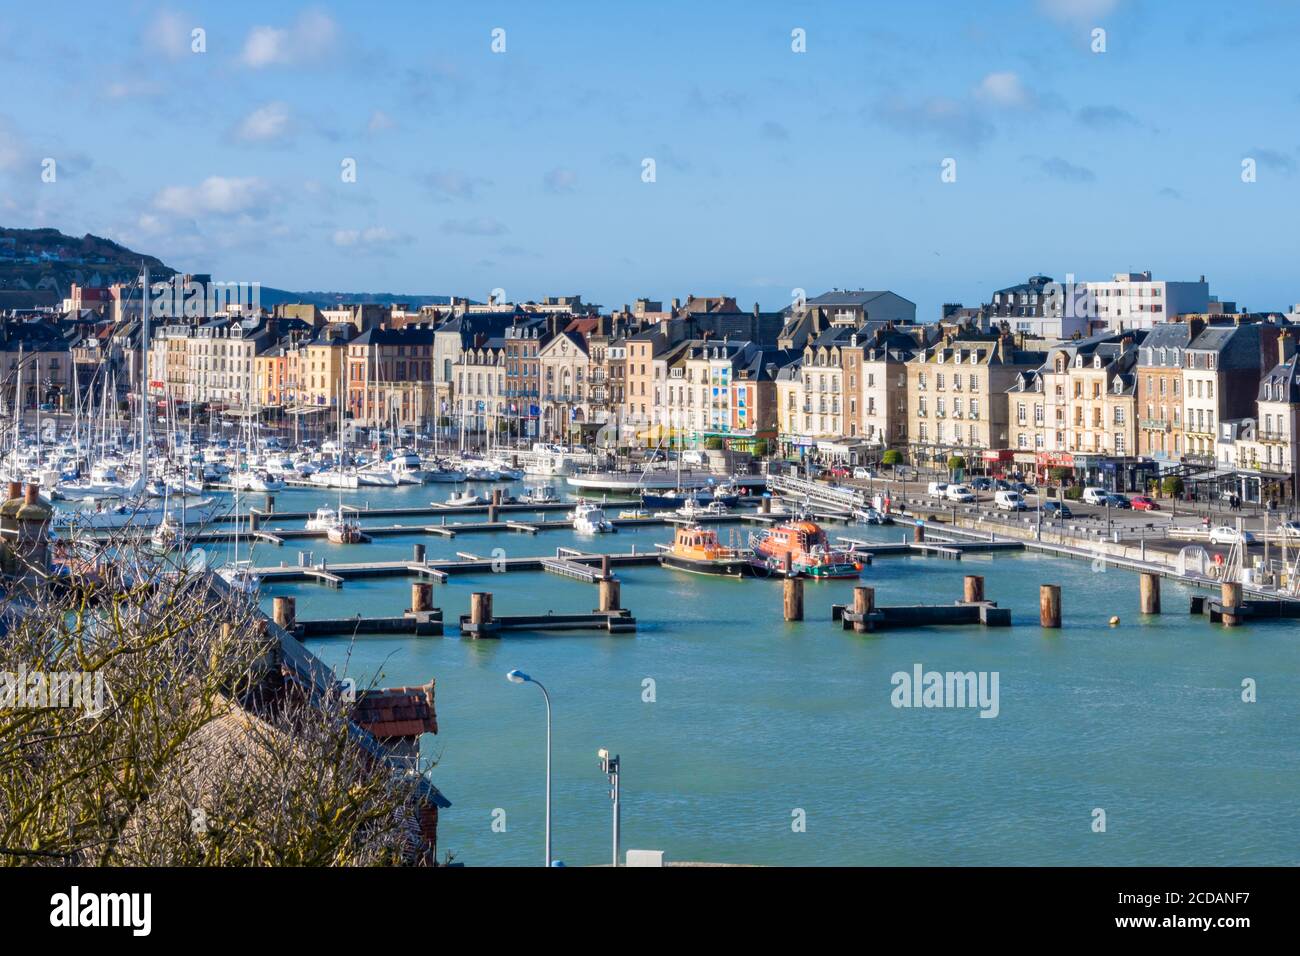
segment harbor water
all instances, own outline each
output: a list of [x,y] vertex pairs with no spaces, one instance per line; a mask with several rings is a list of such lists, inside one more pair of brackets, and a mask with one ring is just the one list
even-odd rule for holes
[[[453,804],[440,817],[439,849],[468,865],[541,865],[543,853],[545,711],[540,691],[504,680],[517,667],[546,685],[554,706],[553,856],[572,866],[609,862],[611,804],[595,751],[603,747],[622,757],[623,848],[664,850],[668,860],[772,865],[945,864],[1132,865],[1296,864],[1300,831],[1300,751],[1292,736],[1300,714],[1300,647],[1293,622],[1262,622],[1231,630],[1187,614],[1189,589],[1164,580],[1163,616],[1139,616],[1137,576],[1112,567],[1015,551],[950,559],[882,556],[862,573],[881,605],[959,601],[963,574],[985,575],[987,597],[1012,610],[1012,628],[928,627],[857,636],[829,619],[832,603],[851,603],[853,581],[806,582],[804,622],[784,623],[780,581],[717,579],[646,566],[621,568],[622,602],[639,622],[636,634],[505,632],[500,639],[460,640],[455,624],[474,591],[492,591],[497,615],[589,611],[597,605],[594,586],[541,572],[452,576],[433,591],[448,623],[446,637],[366,636],[311,639],[311,650],[361,687],[412,685],[435,679],[439,735],[423,738],[432,778]],[[417,530],[438,519],[419,518],[412,533],[349,546],[303,543],[317,561],[376,561],[410,557],[413,543],[425,543],[429,557],[551,555],[559,545],[610,552],[644,551],[671,539],[671,528],[649,527],[584,538],[569,531],[468,533],[447,540]],[[398,615],[408,606],[410,578],[349,579],[339,590],[315,584],[263,584],[264,607],[278,594],[295,594],[302,619]],[[893,674],[923,671],[997,673],[997,717],[981,718],[979,708],[895,708]],[[345,504],[421,505],[454,493],[452,485],[344,492]],[[305,511],[338,503],[338,492],[303,489],[277,494],[276,511]],[[1047,582],[1062,587],[1063,628],[1049,632],[1038,625],[1038,588]],[[297,564],[298,542],[254,546],[254,565]],[[907,528],[828,526],[829,532],[874,541],[902,541]],[[1254,681],[1258,702],[1243,701],[1243,683]],[[212,545],[209,554],[222,559],[229,545]]]

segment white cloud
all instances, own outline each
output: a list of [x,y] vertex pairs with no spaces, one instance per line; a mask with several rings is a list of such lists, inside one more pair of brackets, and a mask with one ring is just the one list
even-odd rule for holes
[[393,118],[381,110],[375,110],[372,114],[368,122],[367,127],[368,132],[373,134],[395,128],[396,122]]
[[1019,108],[1032,104],[1032,97],[1023,85],[1018,75],[1010,71],[988,73],[976,88],[975,93],[976,98],[988,104],[997,106]]
[[195,186],[168,186],[159,191],[153,199],[153,207],[160,211],[182,216],[193,216],[205,214],[230,214],[249,213],[255,216],[263,210],[273,196],[268,182],[256,177],[232,177],[210,176]]
[[286,103],[278,101],[261,105],[247,116],[239,125],[235,133],[238,138],[247,142],[267,142],[282,139],[287,135],[291,127],[290,111]]
[[169,59],[179,59],[191,52],[191,32],[196,25],[189,22],[175,11],[163,10],[151,18],[144,35],[145,41],[151,50]]
[[344,248],[363,246],[376,246],[392,244],[400,240],[400,235],[385,227],[370,227],[364,230],[350,229],[340,229],[335,231],[332,238],[335,245]]
[[328,14],[317,10],[303,11],[290,27],[254,26],[246,38],[240,58],[244,65],[256,69],[272,66],[309,62],[330,53],[337,43],[339,31],[336,23]]
[[456,170],[434,170],[423,177],[426,184],[436,193],[445,197],[470,200],[476,198],[480,189],[491,184],[488,179]]
[[1118,0],[1039,0],[1039,6],[1048,16],[1065,21],[1093,21],[1109,14],[1118,6]]
[[573,191],[578,176],[573,170],[565,168],[554,168],[546,173],[543,180],[545,188],[552,193],[569,193]]
[[483,236],[495,236],[505,234],[507,230],[504,224],[489,215],[470,219],[456,219],[444,221],[442,225],[443,231],[452,234]]

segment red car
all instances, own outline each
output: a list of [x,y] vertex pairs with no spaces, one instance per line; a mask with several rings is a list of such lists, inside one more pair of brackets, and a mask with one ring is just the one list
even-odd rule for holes
[[1150,511],[1161,510],[1157,502],[1148,496],[1142,495],[1135,495],[1130,498],[1131,505],[1134,510]]
[[841,466],[835,466],[828,469],[827,474],[836,478],[846,478],[850,477],[851,473],[847,467]]

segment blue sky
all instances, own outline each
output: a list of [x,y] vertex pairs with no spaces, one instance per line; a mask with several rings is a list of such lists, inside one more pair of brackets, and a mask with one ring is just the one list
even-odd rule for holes
[[[283,288],[486,295],[499,286],[514,300],[576,292],[611,307],[636,298],[726,293],[773,309],[789,302],[792,289],[889,288],[917,301],[921,318],[934,318],[942,301],[977,302],[1034,272],[1091,279],[1144,268],[1170,280],[1208,275],[1212,292],[1257,310],[1300,302],[1295,233],[1300,202],[1300,4],[1279,0],[1236,3],[1140,0],[985,0],[979,3],[904,2],[406,3],[267,4],[227,2],[11,5],[0,27],[0,223],[104,234],[184,269]],[[41,182],[41,160],[57,160],[57,181]],[[194,27],[206,31],[206,53],[190,51]],[[1255,159],[1256,182],[1242,183],[1242,159]],[[941,182],[941,163],[956,159],[956,182]],[[356,160],[356,182],[342,182],[342,161]],[[805,30],[806,53],[792,52],[793,29]],[[1092,52],[1094,28],[1105,29],[1105,53]],[[642,182],[643,159],[655,159],[655,182]],[[495,28],[505,30],[505,52],[491,51]]]

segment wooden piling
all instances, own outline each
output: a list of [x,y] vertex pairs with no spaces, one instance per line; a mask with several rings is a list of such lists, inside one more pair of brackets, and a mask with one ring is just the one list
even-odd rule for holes
[[599,596],[599,610],[603,612],[620,610],[620,582],[611,576],[607,576],[598,582]]
[[601,580],[608,580],[611,576],[611,562],[608,554],[604,554],[601,557],[600,569],[601,567]]
[[868,629],[866,618],[874,609],[874,588],[867,586],[855,586],[854,591],[854,600],[853,609],[856,615],[861,615],[852,627],[856,634],[867,633]]
[[1059,585],[1040,585],[1040,625],[1045,628],[1061,628],[1061,589]]
[[265,514],[269,515],[274,513],[275,497],[272,493],[265,496],[264,508]]
[[488,592],[472,592],[470,602],[470,620],[472,624],[482,625],[492,622],[492,594]]
[[771,496],[766,495],[761,498],[759,506],[759,513],[766,515],[771,513]]
[[1158,574],[1150,572],[1142,572],[1139,577],[1140,612],[1144,614],[1161,614],[1160,580]]
[[1242,585],[1238,582],[1222,582],[1221,590],[1222,623],[1226,626],[1238,626],[1241,622],[1241,617],[1235,611],[1240,607],[1242,598]]
[[784,579],[783,608],[785,621],[802,621],[804,616],[803,595],[804,582],[802,578],[796,577],[787,577]]
[[923,543],[925,540],[925,525],[918,523],[913,527],[914,541],[918,543]]
[[424,613],[432,610],[432,585],[427,582],[414,582],[411,586],[411,606],[410,610],[414,613]]
[[488,510],[488,519],[489,523],[496,523],[498,520],[498,515],[502,494],[501,489],[493,489],[491,499]]
[[296,599],[291,596],[276,596],[273,600],[273,620],[280,627],[293,634],[296,623]]
[[964,578],[964,589],[963,600],[967,603],[972,603],[983,602],[985,599],[985,580],[983,576],[975,575],[966,575]]

